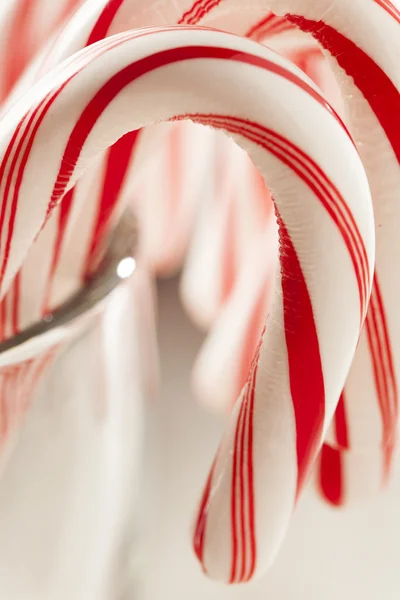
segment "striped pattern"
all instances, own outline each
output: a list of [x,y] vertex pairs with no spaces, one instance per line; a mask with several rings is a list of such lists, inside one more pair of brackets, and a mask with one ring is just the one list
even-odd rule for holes
[[24,416],[29,409],[34,398],[34,395],[43,377],[53,363],[57,349],[52,347],[52,349],[31,359],[0,368],[0,444],[4,445],[10,436],[20,424]]
[[0,27],[3,36],[2,61],[2,73],[0,79],[0,102],[4,101],[35,54],[48,39],[82,2],[82,0],[60,0],[50,12],[48,2],[41,0],[11,0],[7,9],[2,16],[4,23],[0,22]]
[[400,23],[400,10],[389,0],[375,0],[375,2],[383,8],[394,18],[395,18],[398,23]]
[[[347,38],[325,23],[315,23],[302,17],[287,16],[289,20],[308,32],[313,33],[319,41],[337,55],[339,64],[354,80],[373,110],[391,144],[398,161],[400,157],[399,147],[399,129],[395,124],[400,104],[400,94],[392,81],[374,60]],[[379,273],[379,263],[378,272],[375,276],[373,290],[366,323],[366,329],[370,351],[371,364],[375,386],[375,401],[379,407],[382,422],[378,425],[381,430],[382,464],[382,475],[380,479],[386,481],[388,471],[392,462],[393,446],[397,437],[398,419],[398,390],[397,377],[394,366],[393,343],[390,338],[387,314],[384,303],[384,298],[378,281]],[[333,489],[340,489],[341,468],[330,469]],[[357,451],[357,447],[351,442],[351,429],[363,427],[362,423],[371,419],[362,419],[347,425],[350,437],[349,446]],[[376,2],[398,21],[398,12],[390,2]],[[335,504],[340,504],[347,495],[337,492]],[[374,441],[369,441],[366,433],[364,444],[374,446]],[[338,465],[341,459],[339,452],[335,460]],[[377,85],[379,89],[379,98],[376,93]],[[353,399],[346,394],[350,403]],[[374,402],[370,408],[374,411]],[[368,79],[363,75],[368,72]],[[370,409],[367,405],[363,411]],[[339,439],[335,442],[340,446]]]
[[202,20],[215,8],[219,6],[222,2],[222,0],[196,0],[189,10],[185,11],[178,21],[178,24],[192,25],[196,25]]
[[[257,123],[248,116],[225,117],[224,112],[203,115],[189,111],[197,120],[225,130],[272,154],[294,172],[317,198],[324,210],[331,227],[335,227],[339,233],[352,265],[352,273],[357,285],[359,300],[358,324],[362,324],[368,307],[370,286],[372,279],[371,262],[365,242],[365,231],[360,229],[349,205],[349,199],[342,197],[333,182],[318,168],[309,155],[280,133]],[[399,147],[399,130],[396,124],[399,106],[399,93],[390,71],[391,64],[385,65],[373,56],[374,48],[367,52],[339,31],[336,22],[334,27],[327,22],[330,14],[318,15],[306,15],[288,14],[285,19],[270,14],[250,26],[243,22],[242,35],[248,34],[258,39],[295,25],[312,34],[336,56],[340,65],[361,91],[393,150],[397,163],[390,156],[388,162],[392,174],[398,175]],[[295,373],[290,383],[297,434],[297,488],[301,489],[301,483],[312,463],[327,424],[324,402],[318,401],[326,394],[325,386],[323,353],[318,346],[318,320],[314,319],[315,306],[312,287],[301,269],[301,255],[289,237],[285,247],[291,248],[291,268],[300,269],[304,298],[311,298],[310,306],[304,303],[305,330],[314,331],[317,344],[313,351],[314,358],[311,366],[304,366],[293,340],[286,339],[289,373]],[[379,407],[380,415],[378,438],[384,451],[384,468],[387,473],[396,436],[398,414],[397,381],[397,340],[393,325],[395,318],[391,311],[387,275],[381,267],[389,257],[380,254],[379,245],[383,235],[378,228],[378,267],[371,301],[368,311],[365,333],[368,343],[368,367],[373,377],[375,393],[371,408]],[[2,246],[1,253],[3,279],[11,269],[10,265],[13,259],[11,231],[17,221],[18,204],[25,172],[24,159],[28,160],[36,135],[29,131],[47,120],[47,103],[55,108],[59,97],[49,95],[39,107],[16,126],[15,146],[11,143],[10,158],[5,161],[2,191],[5,199],[0,216]],[[45,218],[49,218],[54,208],[66,193],[68,198],[68,182],[80,157],[80,147],[86,144],[92,126],[102,114],[101,99],[99,95],[81,116],[82,121],[72,133],[64,155],[61,168],[55,183]],[[353,448],[353,439],[359,440],[363,434],[353,417],[354,387],[346,387],[334,421],[336,442]],[[229,576],[224,572],[223,578],[237,581],[249,578],[247,563],[251,554],[248,539],[249,524],[246,516],[235,519],[234,531],[238,554]],[[216,8],[229,12],[230,0],[185,2],[179,22],[190,26],[200,22],[205,23]],[[375,19],[399,21],[397,8],[387,0],[370,0],[360,19],[380,35]],[[17,300],[22,281],[17,277],[1,307],[1,314],[9,312],[13,332],[18,328]],[[315,379],[319,386],[311,396],[313,418],[309,420],[303,419],[306,412],[300,400],[304,395],[310,396],[302,377],[307,368],[321,373]],[[122,84],[119,88],[116,78],[109,82],[109,91],[104,89],[104,106],[124,87],[136,80],[127,76],[123,83],[124,76],[119,74]],[[87,266],[95,259],[96,240],[101,234],[103,221],[102,210],[94,218],[95,237],[89,247]],[[306,85],[288,69],[285,76],[298,88],[297,93],[307,92],[320,105],[322,103],[312,87]],[[93,41],[107,34],[104,11],[93,29]],[[331,459],[321,463],[335,465],[336,479],[343,479],[343,469],[337,454],[330,452]],[[236,425],[237,439],[242,440],[246,436],[244,409],[239,409],[239,421]],[[228,261],[227,279],[223,285],[227,297],[232,289],[235,266]],[[345,20],[353,7],[339,1],[339,16]],[[239,480],[234,483],[235,489],[246,488],[246,474],[240,479],[241,465],[234,472],[239,474]],[[111,2],[109,16],[111,22],[124,3]],[[238,501],[235,493],[235,512],[239,511],[239,517],[246,509],[246,502]],[[284,293],[284,302],[293,295],[301,297],[301,289]],[[372,183],[378,179],[375,170],[366,165]],[[380,198],[373,183],[375,205],[379,214]],[[114,202],[108,201],[103,204],[106,217]],[[202,538],[205,543],[205,559],[207,563],[207,530]],[[288,308],[284,306],[284,319],[289,318],[291,303]],[[286,226],[284,220],[281,224],[281,237],[285,237]],[[336,492],[336,503],[347,495]],[[237,455],[244,456],[238,441]],[[60,219],[66,220],[67,204]],[[382,225],[381,231],[385,231],[387,224],[384,219]],[[285,331],[290,333],[291,329],[286,322]],[[293,2],[293,9],[297,9],[300,3]],[[282,276],[282,288],[288,281]],[[53,276],[56,271],[53,267],[49,270]],[[131,160],[125,160],[126,169]],[[97,49],[91,58],[96,59]],[[114,197],[111,191],[106,197]],[[70,197],[69,208],[73,204]],[[371,17],[368,23],[370,7]]]
[[[385,281],[383,289],[374,290],[366,324],[369,347],[368,363],[364,361],[364,369],[370,370],[374,381],[375,392],[371,401],[363,410],[368,412],[362,420],[356,417],[356,410],[344,411],[337,417],[347,432],[347,442],[356,452],[360,437],[364,434],[363,446],[375,445],[374,438],[370,436],[371,423],[375,419],[378,439],[382,440],[382,462],[386,476],[393,451],[393,444],[397,437],[398,417],[398,393],[397,388],[398,358],[396,358],[398,333],[391,329],[389,323],[395,319],[395,315],[388,315],[385,297],[391,290],[390,281]],[[304,31],[312,33],[325,48],[337,58],[339,64],[352,78],[368,102],[379,121],[397,157],[399,157],[399,130],[396,116],[399,111],[399,92],[390,75],[385,72],[381,62],[376,61],[354,42],[327,23],[327,17],[322,20],[302,17],[288,14],[285,19],[268,13],[242,32],[261,41],[264,35],[272,34],[274,26],[284,22],[291,26],[298,26]],[[385,0],[371,0],[370,4],[376,4],[398,23],[399,19],[399,11],[393,3]],[[351,390],[345,392],[346,403],[359,405],[359,400],[355,396],[357,387],[354,383]],[[213,7],[204,6],[201,18],[204,24],[208,15],[212,14]],[[380,419],[376,421],[375,416],[376,407],[379,407]],[[218,6],[227,8],[231,4],[227,0]],[[378,194],[375,199],[375,205],[379,208],[380,199]],[[365,435],[362,430],[366,422],[368,424]],[[380,236],[384,235],[380,222]],[[344,5],[343,12],[345,19],[346,9]],[[298,8],[293,2],[293,9]],[[358,378],[362,379],[361,370]],[[392,214],[389,208],[387,215]],[[341,445],[336,438],[335,443]]]
[[[111,108],[130,95],[147,103],[146,96],[140,93],[148,81],[161,82],[164,71],[179,73],[179,85],[185,90],[186,78],[202,68],[198,86],[213,80],[215,69],[225,74],[227,88],[237,90],[237,72],[252,79],[252,89],[244,86],[236,114],[226,116],[226,108],[217,88],[210,88],[216,111],[203,113],[200,99],[178,93],[179,106],[171,100],[168,117],[163,106],[163,118],[180,120],[182,116],[228,132],[237,138],[271,177],[276,177],[281,245],[281,283],[283,294],[277,298],[276,310],[282,310],[282,319],[272,319],[266,338],[274,339],[284,331],[285,337],[271,346],[260,345],[260,367],[253,369],[249,392],[230,425],[236,433],[230,443],[223,446],[215,464],[215,476],[221,477],[221,465],[226,465],[232,481],[227,489],[215,490],[204,503],[203,533],[197,532],[196,543],[203,551],[203,566],[213,577],[233,582],[248,580],[268,562],[276,551],[298,495],[320,447],[327,413],[338,402],[332,382],[343,375],[348,367],[368,300],[373,260],[373,233],[370,200],[363,169],[352,140],[341,120],[315,88],[272,53],[258,45],[216,32],[181,27],[125,33],[91,46],[60,72],[57,86],[49,85],[18,119],[12,114],[14,132],[0,164],[4,173],[2,191],[4,228],[11,218],[17,224],[20,213],[31,201],[25,181],[35,163],[43,163],[48,148],[35,143],[51,118],[52,128],[60,122],[61,154],[57,167],[44,171],[41,185],[50,192],[42,209],[41,223],[48,222],[54,209],[69,191],[83,157],[90,162],[98,153],[97,124],[107,118],[114,122]],[[333,289],[330,278],[338,259],[330,253],[322,253],[309,228],[309,209],[313,206],[322,229],[336,240],[343,275],[348,282],[345,288],[354,311],[351,327],[343,327],[336,313],[335,296],[321,299],[313,292],[315,285],[303,257],[309,255],[319,256],[317,268],[327,277],[328,288]],[[292,97],[296,95],[316,116],[341,146],[340,178],[326,174],[331,155],[325,146],[320,148],[318,158],[306,152],[316,134],[305,129],[300,143],[293,142],[288,126],[293,108]],[[297,433],[292,457],[286,452],[284,460],[270,448],[267,434],[261,439],[258,433],[271,425],[265,422],[265,403],[274,405],[284,425],[284,436],[289,435],[294,425]],[[262,352],[286,357],[287,369],[274,393],[265,397],[263,381],[273,358],[261,359]],[[347,352],[331,361],[326,358],[320,328],[334,319],[336,326],[336,335]],[[278,101],[284,116],[277,126],[264,107],[256,119],[252,118],[252,98],[259,85],[259,93]],[[20,245],[16,250],[9,235],[1,249],[3,286],[7,285],[7,275],[23,258]],[[291,204],[284,199],[289,180],[296,195],[305,233],[290,222]],[[272,490],[265,485],[279,462],[290,478],[296,473],[294,486],[289,488],[284,480]],[[219,503],[222,514],[230,514],[230,526],[222,531],[215,527],[215,508]],[[31,219],[24,226],[24,243],[27,249],[37,233]],[[225,565],[214,562],[209,552],[219,544],[218,554]],[[90,85],[91,69],[95,69],[103,81]],[[279,386],[286,388],[285,403],[278,403]],[[290,93],[281,98],[278,86],[286,86]],[[75,89],[76,99],[69,96],[70,89]],[[157,108],[154,104],[154,120],[158,120]],[[302,349],[307,340],[307,355]],[[210,491],[214,484],[211,476]]]
[[232,489],[231,498],[232,538],[232,569],[229,583],[235,583],[249,581],[253,575],[256,562],[255,507],[253,470],[253,428],[255,391],[260,347],[259,343],[250,372],[249,380],[243,397],[236,429],[233,462]]
[[194,121],[217,128],[221,127],[230,133],[244,135],[249,139],[258,144],[284,162],[302,178],[318,197],[326,210],[339,229],[351,256],[359,288],[360,302],[360,322],[363,323],[369,298],[369,292],[371,284],[367,253],[360,233],[347,205],[336,188],[327,178],[318,166],[303,152],[292,143],[275,132],[259,126],[259,124],[228,116],[191,114],[187,117]]
[[246,36],[257,41],[263,41],[267,37],[273,36],[293,29],[293,26],[284,18],[275,15],[271,13],[264,17],[257,23],[250,28],[246,33]]

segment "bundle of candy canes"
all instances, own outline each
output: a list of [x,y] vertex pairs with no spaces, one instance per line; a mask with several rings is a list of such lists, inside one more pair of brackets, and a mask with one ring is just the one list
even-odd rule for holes
[[[316,461],[324,497],[336,505],[371,493],[385,483],[392,467],[397,438],[400,334],[398,319],[397,234],[400,145],[399,94],[400,11],[391,0],[176,0],[113,0],[61,1],[52,13],[46,0],[12,0],[1,8],[3,109],[0,124],[1,332],[4,340],[40,318],[78,288],[99,262],[110,232],[128,202],[135,204],[142,232],[140,258],[150,272],[169,274],[180,267],[185,256],[181,294],[191,316],[210,332],[195,368],[194,381],[200,397],[211,406],[232,411],[202,495],[194,535],[195,550],[206,574],[229,583],[246,582],[265,570],[277,554],[298,498]],[[144,345],[151,325],[151,311],[147,310]],[[147,282],[141,292],[152,297]]]

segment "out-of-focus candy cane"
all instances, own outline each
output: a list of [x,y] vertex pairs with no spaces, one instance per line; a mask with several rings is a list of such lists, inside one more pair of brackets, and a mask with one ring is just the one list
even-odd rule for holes
[[[223,140],[221,157],[222,167],[216,170],[216,177],[223,177],[227,185],[214,192],[214,205],[209,210],[208,219],[203,224],[196,255],[197,265],[190,263],[190,255],[185,268],[182,287],[186,304],[197,323],[208,298],[214,297],[214,311],[210,316],[210,330],[200,353],[194,372],[195,388],[200,399],[215,410],[231,410],[236,399],[246,381],[249,369],[265,320],[273,293],[278,257],[277,229],[272,200],[263,180],[246,154],[229,140]],[[219,243],[214,245],[214,254],[210,256],[210,230],[214,232],[214,238]],[[203,248],[205,258],[202,273],[199,268],[201,261],[200,255]],[[218,201],[225,212],[218,212]],[[185,291],[185,285],[191,284],[189,290]],[[198,287],[197,299],[194,293]]]
[[[214,134],[213,163],[204,193],[205,199],[200,211],[191,245],[186,259],[181,281],[181,295],[185,308],[197,325],[205,329],[211,328],[222,307],[233,291],[242,254],[237,247],[240,224],[238,212],[240,205],[237,200],[240,194],[249,160],[245,153],[226,137]],[[244,216],[249,220],[254,214],[253,207],[254,203],[253,198],[247,202],[247,209]]]
[[[158,272],[173,271],[179,266],[186,249],[206,167],[210,159],[210,134],[202,128],[179,124],[167,124],[154,130],[125,136],[106,152],[70,192],[62,207],[56,210],[36,242],[25,265],[17,275],[8,296],[2,301],[1,316],[4,337],[8,337],[35,321],[64,300],[80,286],[84,278],[96,265],[104,248],[108,233],[118,218],[124,197],[139,198],[145,193],[146,203],[140,202],[139,217],[143,234],[142,249],[146,262]],[[128,28],[136,23],[138,15],[142,18],[143,4],[135,1],[97,0],[85,4],[39,57],[24,76],[8,103],[8,107],[42,75],[74,52],[111,34]],[[159,157],[154,160],[154,136],[159,138]],[[189,146],[196,149],[196,162],[190,160]],[[155,210],[161,215],[155,224],[151,217]],[[152,153],[148,154],[148,138],[152,138]],[[152,162],[150,170],[143,167],[150,157]],[[32,281],[32,274],[40,269],[40,276]]]
[[[275,197],[279,219],[281,269],[264,342],[260,345],[248,382],[222,442],[203,499],[194,544],[205,569],[212,577],[232,582],[245,581],[264,569],[278,550],[296,500],[316,456],[335,407],[353,356],[368,303],[374,263],[374,232],[370,192],[361,161],[346,128],[312,83],[283,58],[253,42],[218,32],[181,27],[162,30],[143,29],[114,36],[80,53],[32,89],[1,121],[0,166],[8,176],[1,179],[1,206],[15,206],[11,243],[0,250],[3,295],[23,261],[39,229],[97,155],[100,146],[109,147],[128,132],[160,120],[186,118],[225,131],[243,146],[268,180]],[[30,146],[17,178],[12,164],[17,136],[29,136]],[[40,123],[32,130],[32,116],[41,113]],[[331,160],[331,146],[338,149],[336,162]],[[332,143],[328,147],[319,132],[323,131]]]
[[1,3],[0,12],[0,61],[1,65],[0,86],[0,103],[4,102],[21,75],[36,53],[47,42],[54,32],[72,13],[82,1],[82,0],[39,0],[5,0]]
[[[131,192],[140,225],[140,248],[144,260],[152,272],[163,277],[174,274],[182,266],[190,242],[191,234],[201,198],[208,193],[205,178],[212,166],[214,134],[205,128],[189,122],[168,124],[169,130],[147,168],[140,170],[134,163],[132,172],[133,188]],[[159,215],[155,221],[154,214]]]
[[18,426],[30,407],[34,393],[35,393],[43,375],[51,367],[57,350],[54,348],[46,351],[35,357],[26,359],[14,364],[1,364],[0,385],[0,473],[7,460],[10,452],[13,446],[13,442],[18,436]]

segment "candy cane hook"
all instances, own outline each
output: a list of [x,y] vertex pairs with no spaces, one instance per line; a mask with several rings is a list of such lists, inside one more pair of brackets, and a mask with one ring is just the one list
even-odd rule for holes
[[[41,226],[99,152],[128,132],[158,121],[185,118],[225,131],[244,147],[267,180],[274,194],[280,227],[280,272],[277,280],[275,300],[247,385],[238,403],[220,447],[204,497],[196,534],[196,550],[210,576],[230,582],[246,581],[272,561],[282,539],[296,499],[316,455],[334,411],[354,353],[368,303],[374,265],[374,228],[370,192],[362,163],[348,131],[311,82],[277,54],[250,41],[219,32],[181,28],[137,30],[106,39],[69,60],[30,91],[0,122],[0,151],[2,228],[13,226],[13,239],[1,245],[0,262],[3,295]],[[331,144],[327,145],[319,132],[324,131]],[[332,160],[332,147],[337,149],[336,160]]]

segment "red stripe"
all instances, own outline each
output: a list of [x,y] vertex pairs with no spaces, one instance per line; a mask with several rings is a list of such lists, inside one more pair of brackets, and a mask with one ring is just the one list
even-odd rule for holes
[[342,480],[343,476],[342,470],[341,455],[340,451],[325,444],[322,447],[320,455],[319,481],[322,492],[326,500],[328,500],[333,506],[340,506],[343,502],[343,484]]
[[276,15],[272,13],[269,13],[258,22],[249,29],[245,35],[245,37],[251,38],[258,37],[260,37],[258,35],[260,30],[264,31],[266,25],[267,26],[272,21],[276,20]]
[[397,22],[400,23],[400,12],[394,4],[388,0],[374,0],[376,4],[380,6],[393,17],[394,17]]
[[248,581],[253,577],[256,565],[257,552],[256,539],[255,516],[255,504],[253,456],[253,442],[254,414],[255,391],[256,377],[257,379],[258,362],[263,334],[262,334],[258,348],[256,351],[253,364],[254,373],[249,405],[247,410],[248,414],[248,452],[247,456],[248,486],[248,517],[249,543],[250,557],[248,569],[246,576],[242,578],[242,581]]
[[109,0],[108,2],[99,16],[91,32],[87,41],[86,46],[88,46],[99,41],[103,39],[107,36],[109,29],[118,11],[125,0]]
[[398,388],[394,365],[393,353],[391,347],[391,343],[389,335],[389,330],[379,282],[377,274],[375,273],[373,291],[373,296],[377,303],[377,308],[381,321],[381,325],[383,336],[383,342],[385,346],[387,365],[387,378],[392,387],[393,401],[392,410],[394,414],[392,415],[395,423],[397,423],[398,413]]
[[[280,256],[284,319],[284,326],[288,357],[290,386],[296,422],[296,440],[298,471],[297,493],[299,493],[312,465],[321,443],[325,413],[325,393],[323,373],[317,332],[315,324],[312,305],[303,272],[295,249],[281,217],[277,214],[280,238]],[[304,347],[304,340],[307,340],[307,352]]]
[[[185,115],[193,120],[216,127],[221,127],[230,132],[245,136],[249,140],[253,141],[269,151],[290,167],[297,175],[301,177],[319,199],[340,231],[345,242],[352,260],[358,284],[360,296],[360,309],[362,321],[364,317],[367,303],[367,290],[369,286],[369,268],[367,263],[365,269],[363,258],[367,254],[360,234],[353,218],[354,229],[352,230],[350,223],[346,222],[346,218],[340,208],[321,182],[317,181],[331,200],[335,207],[330,206],[325,197],[310,179],[300,170],[296,166],[290,158],[298,161],[303,168],[310,173],[311,177],[315,177],[311,170],[301,162],[300,158],[279,143],[268,139],[266,135],[280,137],[272,131],[253,123],[227,116]],[[245,129],[250,125],[255,129],[262,130],[262,135]],[[337,195],[343,206],[351,214],[347,206],[336,189]],[[298,152],[302,152],[285,139],[288,146]],[[318,167],[307,157],[316,170]],[[335,213],[335,209],[339,211],[339,216]],[[339,222],[342,218],[344,223]],[[367,268],[368,274],[364,273]],[[333,184],[329,184],[334,189]],[[230,121],[234,122],[233,126]],[[240,126],[235,123],[240,123]]]
[[398,117],[400,113],[400,94],[391,80],[381,68],[361,49],[350,40],[328,25],[320,21],[316,22],[296,15],[286,15],[287,19],[304,31],[312,34],[326,50],[330,52],[344,71],[353,78],[355,84],[360,90],[367,100],[385,132],[392,146],[398,160],[400,161],[400,121]]
[[48,276],[46,291],[43,300],[42,313],[45,314],[50,310],[51,292],[52,284],[60,256],[69,217],[73,203],[74,187],[65,194],[59,210],[59,217],[57,227],[57,231],[55,243],[53,250],[52,262],[50,267],[49,278]]
[[[254,522],[254,502],[253,479],[252,469],[253,465],[253,458],[252,454],[253,450],[253,409],[257,370],[258,364],[257,364],[259,348],[256,353],[250,373],[249,384],[243,402],[245,409],[245,420],[241,444],[241,480],[243,481],[241,501],[241,512],[242,540],[243,546],[241,571],[237,582],[243,582],[248,580],[248,576],[246,567],[249,559],[250,565],[250,570],[254,570],[255,561],[253,544],[252,517]],[[247,460],[245,460],[245,451],[247,451]],[[245,501],[245,492],[247,492]]]
[[[245,554],[244,507],[243,453],[244,449],[245,421],[245,416],[246,410],[245,402],[242,402],[240,409],[236,426],[232,464],[231,504],[231,525],[232,547],[232,558],[230,579],[229,583],[236,583],[238,576],[239,551],[241,553],[243,561]],[[240,521],[238,526],[237,517],[238,507],[239,505]]]
[[204,17],[214,8],[218,6],[223,0],[197,0],[189,10],[185,12],[182,16],[178,21],[178,24],[185,24],[196,25]]
[[376,322],[371,304],[370,306],[365,324],[370,351],[373,372],[376,392],[381,413],[383,430],[383,435],[387,427],[386,416],[386,396],[384,390],[384,376],[382,372],[382,366],[380,358],[379,336],[377,335],[376,328]]
[[221,299],[221,303],[224,304],[228,299],[234,287],[237,274],[235,250],[235,242],[236,210],[235,201],[232,200],[228,208],[228,214],[225,225],[223,244],[222,266]]
[[194,551],[199,561],[202,565],[205,572],[204,557],[204,549],[206,529],[208,508],[211,492],[216,460],[215,460],[210,471],[203,494],[196,523],[193,544]]
[[[248,496],[247,487],[248,489],[247,472],[247,463],[245,456],[247,450],[248,424],[248,393],[246,393],[246,397],[242,403],[242,407],[244,411],[243,426],[240,444],[240,515],[241,535],[242,547],[240,571],[238,573],[236,582],[241,582],[244,580],[248,551],[247,545],[246,500],[245,496]],[[252,377],[249,383],[249,391],[254,388],[254,378]]]
[[346,405],[344,393],[341,394],[335,413],[334,420],[336,441],[341,448],[349,448],[349,442],[347,422],[346,413]]
[[167,213],[166,218],[166,245],[168,246],[170,242],[174,243],[176,232],[174,224],[180,209],[181,202],[185,200],[182,197],[182,170],[184,166],[182,131],[180,127],[174,127],[168,136],[167,159],[167,171],[166,175],[169,183],[169,193],[166,194]]
[[32,14],[35,3],[31,0],[20,0],[12,17],[9,29],[9,35],[7,41],[9,52],[6,60],[2,62],[4,86],[4,96],[5,98],[18,79],[24,69],[32,57],[34,51],[33,47],[32,26]]
[[19,326],[19,321],[20,299],[20,275],[18,272],[15,277],[12,285],[14,289],[14,300],[12,306],[12,334],[14,335],[18,334],[20,329]]
[[270,192],[268,188],[262,175],[256,168],[252,167],[250,175],[251,175],[251,186],[254,191],[253,195],[253,199],[255,203],[259,209],[262,216],[262,222],[270,221],[273,213],[273,204]]
[[366,322],[366,328],[372,363],[376,391],[382,418],[383,436],[382,445],[392,445],[397,437],[398,395],[397,381],[395,377],[392,352],[388,332],[388,328],[384,308],[377,277],[375,276],[371,300]]
[[[7,202],[11,187],[12,179],[20,153],[32,126],[38,114],[40,115],[34,126],[29,140],[24,151],[14,186],[11,203],[10,215],[8,223],[8,227],[6,241],[0,274],[0,281],[3,280],[8,263],[11,244],[14,234],[14,227],[18,205],[18,197],[23,175],[33,144],[35,136],[47,112],[55,100],[61,93],[69,80],[66,80],[53,96],[49,94],[32,112],[29,119],[27,127],[21,138],[13,158],[12,163],[6,182],[5,190],[3,196],[3,202]],[[42,113],[39,112],[43,108]]]
[[384,444],[383,449],[383,466],[382,483],[382,487],[388,484],[392,473],[393,465],[393,461],[397,447],[396,445],[397,439],[394,443]]
[[[23,125],[25,120],[30,115],[28,114],[19,122],[8,145],[2,161],[0,165],[0,182],[4,182],[7,167],[15,144],[16,144],[20,131]],[[2,200],[0,214],[0,239],[3,240],[3,232],[5,220],[6,211],[7,207],[7,194],[4,192],[2,192]],[[30,121],[29,119],[27,125],[29,128]],[[6,177],[10,177],[10,173],[8,173]]]
[[271,37],[284,32],[293,30],[293,25],[282,19],[273,24],[269,27],[267,27],[263,30],[260,30],[258,38],[260,41],[266,38]]
[[293,29],[293,25],[288,22],[285,17],[280,17],[275,15],[271,13],[251,27],[245,35],[247,37],[253,39],[257,41],[261,41],[266,38]]
[[[240,441],[236,435],[234,450],[234,472],[232,490],[232,497],[235,501],[232,505],[232,518],[236,520],[236,492],[235,477],[237,480],[237,471],[239,467],[240,531],[240,544],[233,544],[232,559],[232,569],[230,583],[237,583],[246,581],[252,576],[255,566],[256,543],[255,545],[254,502],[253,464],[253,423],[254,399],[259,351],[259,346],[254,357],[252,367],[250,371],[247,388],[243,398],[239,416],[237,432],[240,426],[241,430],[239,434]],[[241,552],[241,560],[240,573],[239,571],[237,546]],[[237,532],[237,525],[235,521],[232,529],[234,536]],[[247,461],[245,456],[247,451]],[[249,562],[247,570],[247,562]]]
[[91,270],[96,251],[103,240],[108,231],[113,212],[123,186],[130,161],[131,161],[138,137],[139,130],[125,135],[116,142],[107,152],[107,159],[105,167],[105,175],[100,202],[98,208],[97,216],[88,253],[83,268],[83,276],[87,275]]

